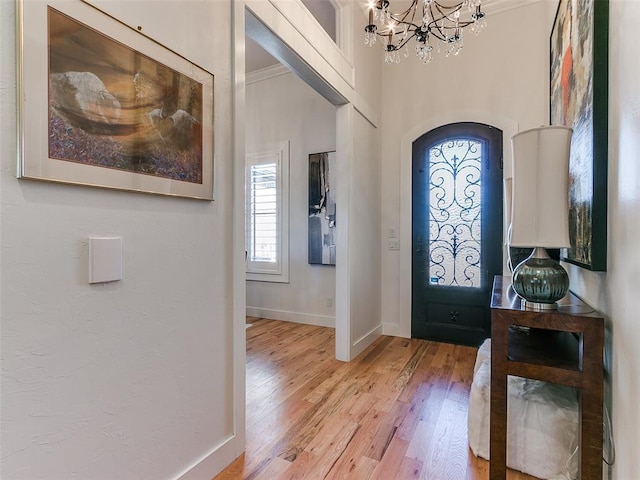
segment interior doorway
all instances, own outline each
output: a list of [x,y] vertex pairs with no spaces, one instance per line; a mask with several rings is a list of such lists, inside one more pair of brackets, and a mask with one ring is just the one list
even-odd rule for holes
[[[314,168],[318,157],[335,158],[336,142],[336,108],[283,65],[273,59],[277,63],[255,70],[247,61],[245,138],[247,181],[246,185],[247,281],[246,287],[247,315],[335,328],[336,311],[336,267],[323,260],[325,244],[335,253],[335,230],[340,227],[335,215],[335,163],[327,162],[322,171],[322,198],[314,189]],[[261,48],[258,44],[247,39],[247,52]],[[319,220],[325,221],[332,229],[314,229]],[[331,199],[325,205],[323,198]]]
[[[320,141],[326,130],[320,134],[311,127],[308,121],[301,120],[296,123],[296,137],[303,136],[308,144],[317,143],[307,151],[297,150],[292,145],[291,162],[298,162],[297,167],[304,161],[304,169],[292,170],[290,180],[291,192],[307,187],[308,177],[306,170],[309,154],[332,150],[336,152],[336,161],[339,170],[345,154],[340,145],[340,138],[350,134],[343,128],[337,128],[343,117],[340,106],[345,106],[349,102],[273,32],[247,7],[244,11],[245,51],[247,60],[251,54],[248,50],[253,46],[258,45],[269,54],[278,65],[267,67],[267,75],[282,75],[283,71],[295,74],[286,73],[293,88],[297,88],[302,83],[315,96],[315,106],[307,111],[316,120],[327,112],[327,107],[331,109],[330,118],[332,141]],[[294,270],[286,287],[292,309],[277,312],[277,319],[300,321],[300,308],[295,309],[295,304],[303,305],[314,301],[317,309],[308,316],[302,316],[302,322],[336,327],[336,357],[348,360],[351,343],[349,336],[348,297],[348,290],[336,286],[346,278],[346,264],[338,261],[335,267],[315,266],[313,284],[298,290],[291,288],[300,276]],[[259,94],[266,104],[272,103],[271,108],[280,109],[280,114],[286,117],[291,109],[304,109],[304,105],[298,105],[287,97],[276,103],[271,91],[267,88]],[[290,237],[298,241],[307,237],[307,224],[294,226],[295,220],[301,217],[292,210],[290,214]],[[301,270],[308,269],[306,244],[303,253],[292,244],[290,255],[291,265],[305,263]],[[261,287],[258,293],[247,290],[247,298],[252,295],[271,298],[277,285]],[[336,252],[346,252],[345,236],[339,232],[335,241]],[[274,118],[263,121],[263,131],[275,130],[278,122]],[[292,196],[290,207],[308,209],[308,200],[296,201]],[[337,193],[338,218],[346,202],[341,203]],[[245,84],[245,95],[248,97],[248,80]],[[243,122],[246,126],[251,120],[248,115]],[[318,99],[323,102],[324,106],[318,106]],[[251,316],[257,311],[247,311]],[[303,217],[307,222],[308,211]],[[323,2],[332,6],[334,2]],[[250,77],[245,70],[245,78]],[[278,141],[289,139],[280,137]],[[314,8],[317,2],[311,2]],[[316,115],[322,109],[322,115]]]

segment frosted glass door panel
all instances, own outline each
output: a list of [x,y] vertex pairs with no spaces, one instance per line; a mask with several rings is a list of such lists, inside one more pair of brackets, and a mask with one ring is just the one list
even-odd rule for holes
[[481,287],[481,186],[482,144],[476,141],[463,139],[456,139],[437,144],[429,149],[429,243],[428,247],[429,261],[428,276],[429,284],[433,286],[450,286],[476,288]]

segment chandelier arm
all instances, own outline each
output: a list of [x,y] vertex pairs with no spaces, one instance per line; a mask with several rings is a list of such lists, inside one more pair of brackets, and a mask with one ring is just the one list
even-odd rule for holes
[[389,15],[393,18],[394,17],[401,17],[406,18],[407,15],[413,11],[415,12],[417,8],[417,5],[419,0],[412,0],[412,2],[407,9],[403,12],[394,14],[392,13]]
[[[418,0],[413,0],[410,6],[403,12],[396,14],[390,14],[390,18],[399,26],[406,26],[402,31],[403,36],[405,31],[410,32],[412,26],[414,30],[420,27],[414,23],[417,10]],[[387,35],[391,32],[394,36],[402,34],[399,32],[394,32],[389,26],[386,31]],[[412,16],[410,20],[406,20],[408,16]],[[407,38],[410,38],[414,35],[412,35]],[[407,42],[403,42],[403,46],[404,44]]]
[[428,30],[432,36],[434,36],[443,42],[447,42],[449,38],[446,34],[444,30],[454,30],[458,28],[461,29],[473,24],[475,21],[460,21],[458,27],[452,26],[446,26],[441,28],[434,19],[428,25]]
[[[399,21],[394,19],[396,22],[397,26],[403,26],[407,25],[410,30],[420,29],[420,26],[414,23],[407,21]],[[386,30],[382,30],[387,34],[392,30],[388,27]],[[400,33],[401,32],[397,32],[393,31],[394,35],[396,35]]]
[[[438,21],[441,21],[448,18],[446,14],[441,10],[441,6],[436,2],[432,2],[429,6],[429,12],[431,16],[431,20],[427,26],[430,33],[442,41],[447,41],[448,36],[446,34],[443,29],[447,27],[438,25]],[[437,17],[434,13],[434,5],[439,15]]]
[[440,26],[438,24],[436,19],[432,19],[427,26],[427,31],[432,35],[444,42],[446,42],[448,37]]
[[[449,7],[441,4],[437,2],[432,2],[430,6],[432,7],[434,4],[441,16],[446,17],[452,13],[461,9],[462,9],[464,2],[461,2],[455,5]],[[448,9],[448,12],[443,11]]]
[[403,48],[410,40],[416,36],[416,34],[414,31],[412,34],[407,36],[407,37],[404,41],[400,43],[396,46],[395,45],[394,50],[399,50]]
[[[399,39],[397,45],[393,45],[393,43],[389,43],[391,50],[399,50],[403,48],[411,39],[417,36],[416,31],[408,30],[407,36],[403,39]],[[390,31],[385,34],[376,32],[377,36],[388,38]],[[394,33],[393,36],[398,35],[398,33]]]
[[[392,14],[392,19],[400,26],[407,26],[407,32],[411,35],[407,35],[407,41],[412,38],[416,35],[415,31],[420,29],[420,26],[414,23],[407,21],[396,19]],[[390,32],[394,36],[398,36],[404,33],[404,28],[397,32],[392,30],[389,26],[384,30],[380,31],[376,31],[376,35],[383,37],[388,37]],[[404,46],[407,42],[405,41],[401,43]],[[401,48],[399,45],[397,49]]]

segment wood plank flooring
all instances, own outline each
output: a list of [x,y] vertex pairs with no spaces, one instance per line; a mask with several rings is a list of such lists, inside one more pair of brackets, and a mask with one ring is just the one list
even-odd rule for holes
[[[352,362],[344,363],[334,359],[334,329],[269,320],[248,318],[252,325],[247,331],[247,381],[246,452],[218,476],[214,480],[246,479],[251,480],[336,479],[370,480],[488,480],[488,462],[475,457],[469,449],[467,439],[467,405],[476,352],[475,348],[411,339],[382,336]],[[509,470],[508,480],[535,480],[530,476]]]

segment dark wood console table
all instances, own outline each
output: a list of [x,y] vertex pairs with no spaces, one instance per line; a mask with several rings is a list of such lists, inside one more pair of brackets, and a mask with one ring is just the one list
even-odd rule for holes
[[[580,406],[580,478],[591,480],[602,479],[603,427],[603,367],[604,321],[601,315],[571,293],[559,302],[558,310],[541,312],[523,309],[521,298],[511,289],[511,277],[495,276],[491,302],[492,320],[491,365],[490,440],[490,480],[504,480],[506,476],[507,392],[507,376],[512,375],[570,386],[578,389]],[[530,327],[530,330],[511,327]]]

